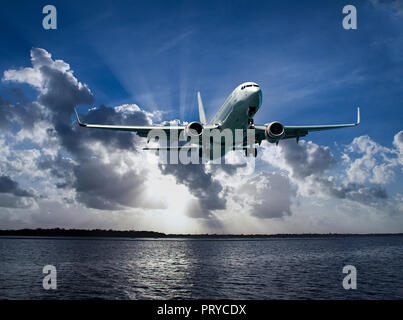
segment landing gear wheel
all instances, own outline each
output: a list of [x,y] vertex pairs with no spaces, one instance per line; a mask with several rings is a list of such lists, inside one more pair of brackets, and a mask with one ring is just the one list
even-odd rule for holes
[[254,119],[253,118],[249,118],[248,120],[248,124],[249,128],[253,128],[254,124]]

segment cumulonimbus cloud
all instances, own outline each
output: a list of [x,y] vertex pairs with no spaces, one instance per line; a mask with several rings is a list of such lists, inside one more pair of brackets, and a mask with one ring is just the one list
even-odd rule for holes
[[[219,230],[224,224],[219,214],[233,211],[232,205],[261,221],[273,221],[292,216],[294,208],[298,207],[297,199],[309,200],[312,195],[348,201],[372,207],[379,207],[393,198],[386,192],[386,186],[395,179],[403,163],[403,130],[395,135],[392,148],[383,147],[367,136],[358,137],[345,147],[341,156],[334,155],[330,148],[302,140],[299,145],[292,141],[282,141],[278,147],[264,143],[258,171],[241,176],[240,172],[248,168],[248,164],[215,166],[195,165],[149,165],[140,149],[144,142],[133,133],[82,129],[72,121],[73,108],[78,105],[91,105],[94,100],[91,90],[76,78],[68,63],[55,59],[44,49],[32,49],[31,54],[32,67],[8,70],[2,75],[5,82],[29,84],[38,90],[38,98],[34,101],[27,99],[20,88],[7,88],[14,99],[8,100],[0,96],[0,131],[0,143],[2,150],[0,157],[0,205],[19,209],[28,208],[39,198],[53,200],[54,194],[63,194],[56,201],[65,201],[66,205],[75,202],[87,208],[101,210],[105,212],[132,209],[148,210],[168,208],[146,192],[150,174],[157,172],[163,176],[173,176],[175,182],[185,186],[189,192],[185,214],[206,226],[207,230]],[[87,122],[115,124],[148,125],[162,121],[160,112],[147,112],[134,103],[113,107],[100,106],[91,110],[82,119]],[[24,179],[31,188],[25,189],[9,181],[20,181],[16,176]],[[29,146],[30,150],[23,150],[22,145]]]
[[22,189],[17,182],[12,179],[8,176],[4,175],[0,175],[0,207],[11,208],[28,208],[32,206],[34,202],[34,194],[27,190]]
[[[394,138],[395,148],[391,149],[379,145],[367,136],[357,137],[348,145],[344,149],[341,160],[336,158],[327,146],[320,146],[311,142],[301,141],[298,145],[293,141],[285,141],[277,147],[271,146],[266,147],[263,159],[275,168],[285,171],[297,187],[299,194],[304,195],[315,194],[354,201],[371,206],[381,206],[388,197],[384,185],[390,182],[394,175],[394,171],[401,165],[401,138],[403,131],[399,131]],[[341,166],[343,170],[337,170],[336,166]],[[336,170],[336,175],[331,174]]]
[[[61,60],[54,60],[46,50],[35,48],[31,51],[32,67],[6,71],[2,80],[30,84],[39,90],[38,101],[33,104],[17,107],[22,110],[17,113],[16,105],[6,110],[10,120],[20,123],[23,127],[27,127],[22,115],[30,114],[29,122],[34,123],[39,120],[48,122],[49,128],[43,134],[49,137],[39,139],[47,143],[50,136],[57,139],[60,148],[49,157],[45,157],[38,162],[38,169],[46,170],[57,179],[56,187],[62,189],[74,189],[77,200],[90,208],[105,210],[118,210],[126,208],[160,208],[164,206],[144,197],[144,192],[148,171],[145,165],[138,162],[138,136],[129,133],[99,130],[84,130],[71,123],[71,115],[76,105],[90,105],[94,99],[88,87],[77,80],[68,64]],[[196,218],[213,218],[211,211],[225,209],[225,200],[217,195],[223,190],[219,181],[215,181],[210,174],[206,172],[203,166],[179,166],[160,166],[161,173],[175,176],[176,181],[187,186],[198,202],[197,206],[188,206],[188,216]],[[150,125],[156,120],[160,120],[160,112],[149,113],[134,105],[127,104],[113,108],[102,106],[90,110],[86,115],[82,115],[84,121],[91,123],[125,124],[134,125]],[[132,168],[127,167],[128,162],[132,164]],[[47,146],[40,146],[44,151]]]
[[[53,60],[50,54],[44,49],[34,48],[31,52],[32,67],[6,71],[2,80],[30,84],[39,90],[38,101],[23,108],[26,114],[30,114],[30,121],[35,122],[45,119],[49,124],[49,129],[42,134],[56,138],[60,147],[54,156],[42,157],[38,164],[38,168],[48,169],[51,174],[62,181],[56,185],[60,188],[73,188],[76,193],[76,199],[91,208],[109,210],[130,207],[141,207],[148,208],[158,206],[151,201],[147,202],[141,191],[148,171],[135,168],[120,170],[124,164],[133,160],[127,151],[136,152],[136,146],[134,142],[135,136],[129,133],[81,130],[72,124],[71,117],[74,108],[78,105],[90,105],[94,99],[92,94],[88,87],[77,80],[68,64],[60,60]],[[150,124],[150,114],[139,109],[135,110],[127,105],[115,109],[102,106],[89,112],[84,118],[89,121],[99,122],[103,121],[118,124],[124,113],[126,121],[133,124]],[[11,106],[7,111],[10,120],[25,126],[22,116],[17,116],[18,106]],[[114,157],[108,157],[107,153],[114,154]],[[46,149],[46,145],[42,145],[41,149]],[[46,142],[49,139],[40,139]],[[125,107],[128,111],[125,115]],[[72,160],[68,160],[70,154]]]

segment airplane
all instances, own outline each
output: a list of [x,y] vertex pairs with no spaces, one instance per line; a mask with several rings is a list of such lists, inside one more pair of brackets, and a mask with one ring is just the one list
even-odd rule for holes
[[[243,130],[244,134],[241,137],[241,141],[233,141],[233,148],[226,148],[223,142],[219,140],[222,150],[220,157],[226,154],[230,150],[245,150],[245,156],[254,155],[252,156],[257,157],[257,148],[252,146],[253,143],[260,146],[261,142],[265,140],[269,142],[278,144],[280,140],[295,138],[298,144],[299,139],[305,136],[310,132],[358,126],[360,122],[360,111],[357,107],[357,122],[348,124],[319,125],[299,126],[287,126],[277,121],[272,122],[260,125],[254,123],[254,116],[260,108],[262,103],[262,92],[258,84],[253,82],[245,82],[236,87],[209,123],[207,121],[200,92],[197,93],[199,113],[199,117],[200,121],[194,121],[185,125],[175,126],[128,126],[112,125],[92,124],[82,123],[76,110],[74,108],[78,123],[81,127],[135,132],[142,137],[147,137],[152,130],[160,130],[166,134],[167,138],[174,132],[179,133],[186,138],[199,138],[197,144],[184,146],[162,147],[145,147],[144,150],[178,150],[186,148],[199,150],[199,157],[204,156],[202,133],[216,129],[222,132],[227,129],[234,131],[238,129]],[[248,129],[254,129],[254,141],[250,142],[247,138],[247,133]],[[209,154],[211,160],[214,156]]]

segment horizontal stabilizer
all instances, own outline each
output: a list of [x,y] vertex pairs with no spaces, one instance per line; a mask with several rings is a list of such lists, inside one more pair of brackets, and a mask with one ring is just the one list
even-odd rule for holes
[[166,150],[170,151],[181,150],[195,150],[199,149],[199,146],[176,146],[174,147],[144,147],[143,150]]

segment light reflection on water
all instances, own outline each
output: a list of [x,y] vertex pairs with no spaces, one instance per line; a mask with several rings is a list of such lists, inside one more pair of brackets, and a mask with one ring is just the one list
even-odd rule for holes
[[[174,239],[153,240],[145,239],[91,239],[69,238],[0,238],[0,299],[40,299],[44,298],[69,299],[386,299],[403,299],[403,236],[384,237],[310,238],[229,240],[221,239],[214,240]],[[56,266],[58,274],[58,290],[48,292],[42,288],[42,267],[48,264]],[[348,264],[356,266],[358,273],[358,290],[344,290],[341,284],[343,278],[342,267]]]

